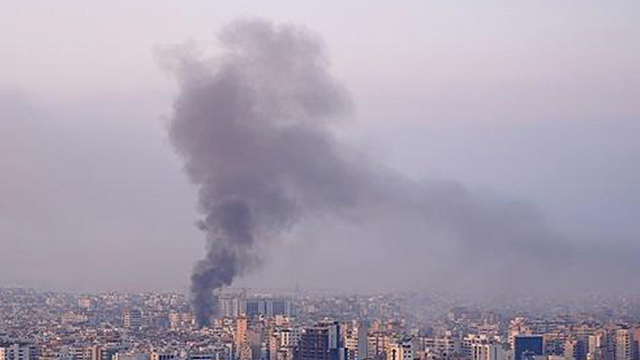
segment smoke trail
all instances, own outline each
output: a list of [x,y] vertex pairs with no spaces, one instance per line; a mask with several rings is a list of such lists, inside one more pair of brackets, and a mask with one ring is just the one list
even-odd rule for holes
[[228,25],[219,37],[223,53],[215,59],[202,59],[184,50],[172,52],[170,60],[181,85],[181,94],[175,103],[170,125],[171,140],[186,163],[186,169],[199,190],[199,207],[204,216],[198,225],[207,237],[207,255],[195,265],[192,277],[191,291],[197,320],[200,325],[207,325],[215,310],[214,290],[231,284],[236,276],[243,274],[259,262],[258,245],[292,225],[305,210],[338,207],[351,201],[348,165],[337,152],[328,124],[349,109],[348,93],[327,73],[328,63],[321,43],[305,29],[289,26],[276,26],[262,20],[243,20]]

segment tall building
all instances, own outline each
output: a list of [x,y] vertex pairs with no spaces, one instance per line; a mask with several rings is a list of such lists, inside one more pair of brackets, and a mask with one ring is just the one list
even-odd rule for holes
[[539,335],[516,335],[514,338],[514,360],[524,360],[523,354],[524,355],[532,356],[537,355],[544,355],[544,345],[543,336]]
[[634,334],[632,330],[628,329],[618,329],[615,333],[615,360],[637,360],[637,349],[636,342],[634,339]]
[[246,317],[242,316],[236,319],[236,323],[235,342],[236,348],[239,349],[246,341],[246,335],[248,326],[248,322]]
[[139,330],[142,325],[142,311],[135,309],[125,309],[123,312],[123,322],[124,328],[132,330]]
[[37,348],[34,344],[25,342],[4,341],[0,341],[0,360],[37,360]]
[[350,333],[345,336],[344,341],[344,346],[346,350],[347,354],[347,360],[357,360],[359,359],[358,354],[358,340],[357,335],[353,333]]
[[359,360],[363,360],[366,359],[368,352],[368,327],[365,323],[361,323],[357,325],[358,348],[357,354]]
[[164,352],[152,351],[150,354],[150,360],[174,360],[179,357],[176,353],[168,352]]
[[386,351],[392,342],[392,339],[390,335],[382,332],[374,332],[367,336],[367,342],[366,349],[367,353],[366,358],[371,359],[378,360],[386,358]]
[[268,300],[266,308],[267,312],[267,316],[275,316],[280,315],[288,317],[292,316],[291,315],[291,302],[286,299],[273,299],[269,301]]
[[291,301],[287,299],[277,298],[272,299],[270,298],[252,298],[244,300],[243,308],[243,312],[247,317],[266,316],[270,317],[279,315],[287,317],[291,317]]
[[345,328],[343,329],[344,345],[347,352],[347,360],[363,360],[367,358],[367,328],[365,324],[353,320],[351,323],[347,323]]
[[91,360],[113,360],[114,357],[117,352],[117,349],[109,347],[105,347],[99,346],[95,346],[91,347]]
[[460,357],[463,353],[462,341],[454,336],[450,333],[445,336],[437,337],[433,338],[429,337],[422,338],[422,347],[429,357],[435,359],[451,359]]
[[577,356],[578,341],[574,339],[570,339],[565,342],[564,347],[564,356],[565,360],[577,360],[576,354]]
[[241,315],[241,311],[242,297],[235,295],[225,295],[227,294],[218,296],[218,303],[219,315],[223,317],[229,317],[233,318],[237,317]]
[[475,343],[471,345],[472,350],[471,353],[471,360],[509,360],[510,356],[510,352],[506,349],[500,344],[494,343]]
[[302,332],[300,328],[290,328],[286,329],[283,329],[278,332],[281,347],[296,347],[300,340]]
[[294,357],[295,360],[346,360],[346,352],[342,340],[339,323],[333,322],[334,323],[320,324],[318,326],[306,328],[301,335]]
[[387,350],[386,360],[413,360],[414,356],[412,345],[412,340],[409,338],[398,340],[392,343]]

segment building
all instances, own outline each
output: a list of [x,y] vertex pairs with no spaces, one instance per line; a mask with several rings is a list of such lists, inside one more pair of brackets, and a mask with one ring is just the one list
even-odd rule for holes
[[243,313],[248,317],[264,316],[271,317],[281,315],[279,316],[290,317],[291,315],[291,303],[289,299],[275,298],[252,298],[243,300]]
[[387,350],[386,355],[386,360],[413,360],[414,356],[411,338],[405,338],[396,341],[391,344]]
[[37,360],[37,348],[34,344],[26,342],[0,341],[0,360]]
[[178,358],[178,355],[175,353],[170,353],[172,352],[166,353],[162,352],[152,351],[150,355],[150,360],[174,360]]
[[514,337],[514,343],[513,347],[514,351],[514,360],[524,360],[524,355],[532,356],[539,355],[544,355],[544,345],[543,336],[539,335],[518,335]]
[[637,360],[637,350],[636,341],[634,340],[633,331],[629,329],[618,329],[615,333],[615,360]]
[[125,329],[134,330],[139,330],[142,325],[142,311],[135,309],[125,309],[123,312],[123,324]]
[[242,316],[243,317],[238,317],[236,320],[236,329],[234,337],[234,341],[237,348],[239,348],[242,344],[246,342],[246,335],[248,327],[248,322],[246,317]]
[[366,353],[366,358],[371,359],[384,359],[386,356],[386,352],[392,342],[392,338],[389,334],[381,332],[375,332],[367,336]]
[[295,351],[294,360],[346,360],[346,354],[341,335],[340,326],[337,321],[332,323],[320,324],[318,326],[306,328],[301,335],[298,345]]
[[456,338],[450,333],[445,336],[437,337],[433,338],[429,337],[425,337],[421,339],[422,344],[421,346],[429,359],[448,359],[460,357],[463,353],[462,341],[460,339]]
[[218,296],[218,302],[219,316],[223,317],[227,317],[234,318],[240,316],[241,314],[243,299],[241,296],[233,294],[222,294]]
[[113,360],[115,356],[115,355],[118,351],[118,349],[111,347],[96,346],[98,345],[90,347],[91,355],[91,360]]

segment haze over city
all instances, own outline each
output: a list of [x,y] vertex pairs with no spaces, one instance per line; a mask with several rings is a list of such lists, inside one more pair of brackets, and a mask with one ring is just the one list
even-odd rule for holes
[[[0,1],[0,263],[0,285],[72,291],[174,291],[205,295],[222,286],[324,289],[351,292],[426,290],[480,295],[531,294],[568,296],[577,293],[637,293],[638,245],[640,130],[640,72],[640,3],[629,1],[543,1],[524,3],[489,1],[475,8],[461,1],[385,3],[353,2],[163,2]],[[219,270],[223,257],[233,271],[214,281],[191,276],[196,264],[195,275]]]
[[640,360],[640,222],[640,141],[640,1],[552,0],[518,1],[292,1],[163,1],[0,0],[0,360]]

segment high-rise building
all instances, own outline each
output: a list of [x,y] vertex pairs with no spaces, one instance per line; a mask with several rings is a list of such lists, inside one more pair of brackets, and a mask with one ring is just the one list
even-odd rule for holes
[[237,317],[241,315],[242,302],[242,298],[237,295],[225,295],[227,294],[218,296],[218,303],[219,315],[223,317],[229,317],[233,318]]
[[291,317],[291,301],[287,299],[275,298],[274,299],[268,298],[253,298],[249,299],[244,299],[243,312],[247,317],[266,316],[270,317],[279,315],[287,317]]
[[0,341],[0,360],[37,360],[37,348],[34,344],[26,342],[6,341]]
[[509,360],[510,356],[510,352],[504,348],[502,344],[492,343],[475,343],[471,345],[471,360]]
[[444,336],[432,338],[428,337],[422,338],[422,348],[431,358],[444,359],[448,359],[457,358],[463,354],[463,350],[462,341],[449,333]]
[[629,329],[618,329],[615,333],[615,360],[637,360],[637,349],[633,331]]
[[150,354],[150,360],[174,360],[178,358],[178,354],[171,352],[164,352],[152,351]]
[[235,341],[236,349],[240,349],[242,346],[246,341],[246,335],[248,326],[248,322],[246,317],[242,316],[236,319],[236,324]]
[[368,351],[368,328],[367,324],[363,323],[359,323],[357,327],[358,345],[358,360],[362,360],[366,359]]
[[99,346],[95,346],[91,347],[91,360],[113,360],[114,356],[117,352],[117,349],[109,347],[105,347]]
[[524,355],[532,356],[537,355],[544,355],[544,345],[543,336],[539,335],[518,335],[514,337],[514,360],[524,360],[523,354]]
[[398,340],[392,343],[387,350],[386,355],[386,360],[413,360],[414,356],[411,339],[409,338]]
[[320,324],[317,326],[306,328],[302,334],[294,355],[295,360],[346,360],[346,352],[342,340],[339,323],[334,322],[332,323]]
[[352,333],[354,332],[349,332],[349,333],[345,335],[344,342],[344,346],[346,350],[347,354],[347,360],[357,360],[359,359],[358,354],[358,341],[357,334]]
[[123,312],[123,322],[124,328],[132,330],[137,330],[141,328],[142,324],[142,311],[135,309],[125,309]]
[[347,352],[347,360],[363,360],[367,358],[367,334],[368,336],[367,326],[363,323],[356,321],[352,321],[351,323],[347,323],[343,328],[344,346]]
[[564,356],[565,360],[577,360],[576,356],[578,345],[578,341],[574,339],[570,339],[565,342],[564,347]]
[[366,353],[366,358],[378,360],[385,359],[386,355],[386,351],[392,342],[392,338],[389,334],[382,332],[373,332],[367,336]]

